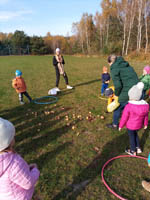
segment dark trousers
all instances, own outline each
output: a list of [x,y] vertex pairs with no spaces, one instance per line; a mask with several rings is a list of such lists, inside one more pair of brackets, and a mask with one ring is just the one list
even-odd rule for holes
[[[56,87],[60,86],[59,85],[60,77],[60,73],[58,67],[55,67],[56,75]],[[66,85],[70,84],[68,82],[68,78],[66,73],[65,71],[63,75]]]
[[146,90],[143,90],[141,99],[143,99],[144,101],[146,94]]
[[122,112],[124,108],[128,102],[123,102],[125,103],[120,103],[120,105],[113,113],[113,124],[118,126],[120,117],[121,117]]
[[129,130],[128,128],[128,132],[130,143],[130,150],[134,152],[136,151],[136,148],[140,148],[139,139],[137,132],[137,130]]
[[102,83],[101,89],[101,93],[102,95],[107,88],[108,88],[108,84],[104,83]]
[[22,102],[23,102],[23,95],[25,95],[31,103],[32,99],[27,92],[21,92],[23,93],[19,93],[19,101]]

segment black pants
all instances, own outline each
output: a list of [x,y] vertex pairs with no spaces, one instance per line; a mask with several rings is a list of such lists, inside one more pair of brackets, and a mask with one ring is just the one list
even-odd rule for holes
[[22,102],[23,102],[23,95],[25,95],[31,103],[32,99],[27,92],[21,92],[23,93],[19,93],[19,101]]
[[[59,85],[60,77],[60,73],[58,67],[55,67],[56,73],[56,87],[60,86]],[[70,84],[68,82],[68,78],[66,73],[65,71],[63,75],[66,85]]]
[[130,150],[134,152],[136,151],[136,148],[140,148],[139,139],[138,135],[136,130],[129,130],[128,128],[128,132],[130,143]]
[[113,113],[113,124],[118,126],[120,117],[122,112],[124,108],[128,102],[123,102],[125,103],[120,103],[120,105]]

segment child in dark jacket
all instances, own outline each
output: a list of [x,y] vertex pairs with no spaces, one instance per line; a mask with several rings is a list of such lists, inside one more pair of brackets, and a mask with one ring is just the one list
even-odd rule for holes
[[103,68],[103,72],[101,78],[102,81],[101,92],[102,97],[104,95],[104,91],[108,88],[108,85],[110,81],[110,74],[108,73],[108,69],[105,65]]

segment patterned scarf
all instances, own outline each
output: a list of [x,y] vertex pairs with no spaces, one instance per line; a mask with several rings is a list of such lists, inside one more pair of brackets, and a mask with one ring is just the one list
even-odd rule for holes
[[64,73],[64,65],[62,63],[63,60],[61,55],[55,55],[55,57],[58,63],[58,68],[61,75],[65,74]]

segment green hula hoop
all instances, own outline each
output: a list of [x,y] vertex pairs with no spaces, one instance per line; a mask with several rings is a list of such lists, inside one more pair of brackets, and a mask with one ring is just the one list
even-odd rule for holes
[[[52,104],[57,102],[58,100],[58,98],[54,96],[42,96],[44,97],[37,98],[32,101],[36,104],[41,104],[39,105],[46,104]],[[54,100],[47,102],[39,102],[39,100],[46,99],[46,98],[50,98]]]

